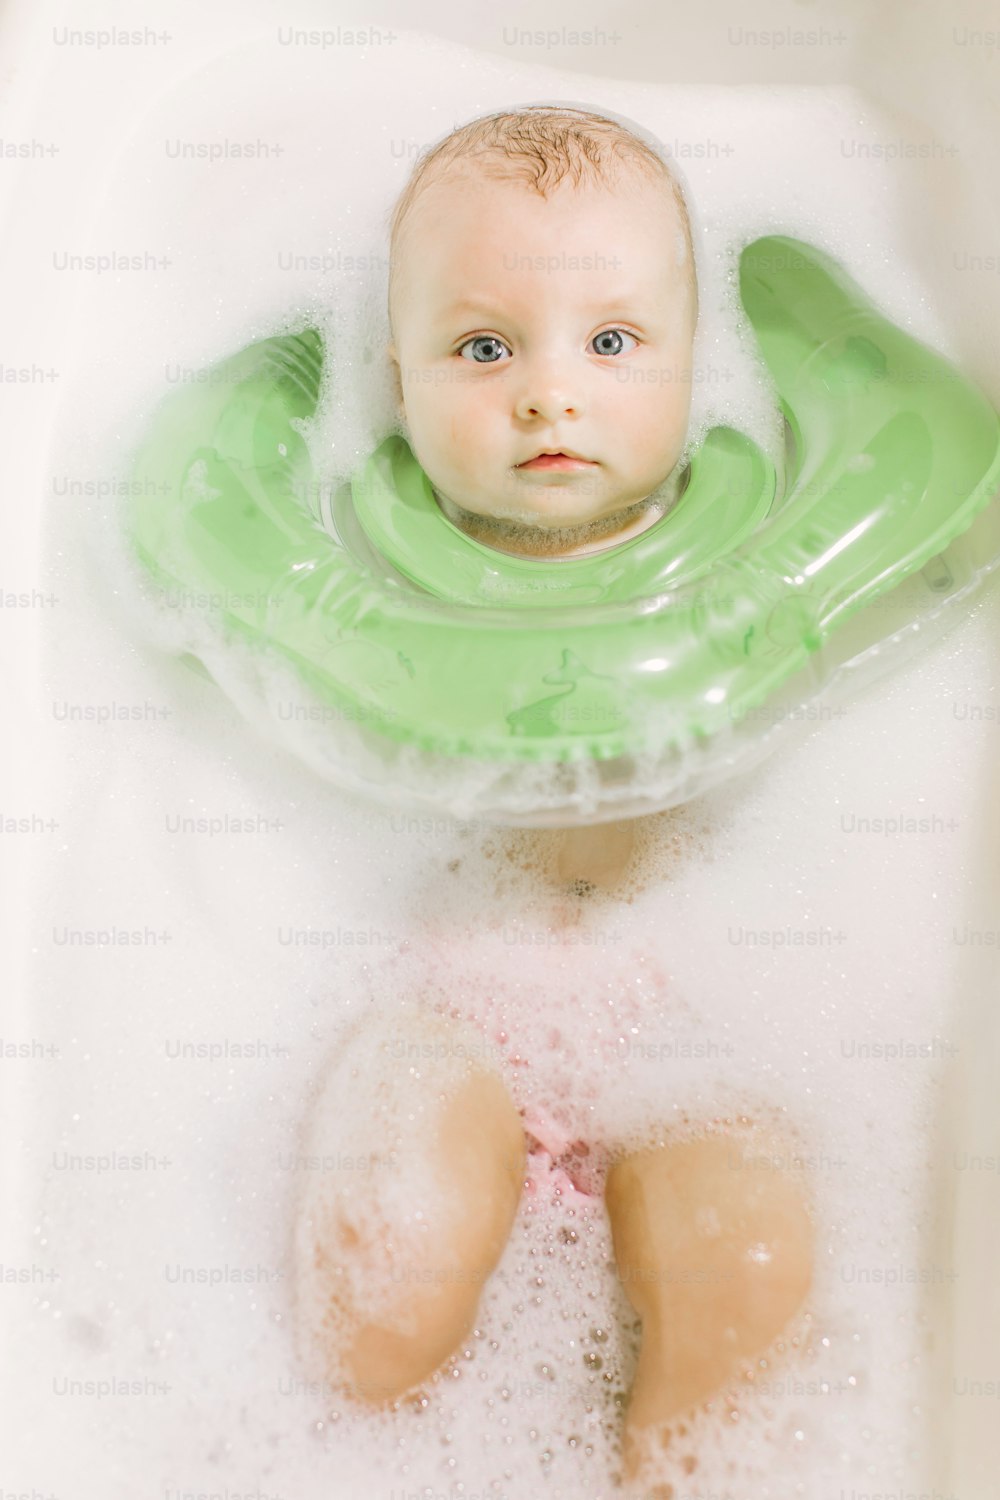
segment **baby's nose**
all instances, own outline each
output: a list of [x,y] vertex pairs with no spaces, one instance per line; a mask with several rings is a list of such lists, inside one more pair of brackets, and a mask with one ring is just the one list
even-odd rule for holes
[[516,415],[522,419],[542,419],[553,424],[562,416],[578,416],[581,408],[580,396],[568,380],[551,376],[526,383],[516,402]]

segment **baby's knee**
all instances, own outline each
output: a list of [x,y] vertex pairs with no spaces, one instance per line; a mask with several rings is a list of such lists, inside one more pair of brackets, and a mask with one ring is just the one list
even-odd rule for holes
[[807,1295],[813,1272],[813,1230],[804,1183],[787,1153],[775,1152],[761,1134],[712,1135],[632,1154],[611,1168],[605,1193],[619,1270],[628,1298],[643,1320],[644,1340],[653,1339],[645,1366],[656,1378],[645,1382],[643,1396],[659,1418],[699,1403],[732,1372],[736,1364],[762,1352],[781,1335]]
[[308,1156],[326,1161],[324,1169],[307,1182],[300,1211],[297,1253],[299,1331],[306,1357],[326,1379],[364,1400],[391,1400],[430,1375],[470,1330],[484,1282],[498,1263],[515,1215],[525,1171],[525,1146],[519,1115],[499,1075],[483,1059],[483,1041],[462,1027],[432,1016],[409,1019],[391,1033],[355,1035],[332,1067],[310,1122]]
[[632,1271],[630,1292],[639,1303],[651,1303],[666,1286],[698,1286],[713,1299],[755,1288],[745,1318],[773,1299],[796,1306],[808,1289],[812,1264],[812,1228],[803,1182],[789,1153],[767,1149],[774,1144],[761,1136],[741,1134],[716,1134],[636,1152],[615,1164],[608,1175],[606,1197],[619,1259]]

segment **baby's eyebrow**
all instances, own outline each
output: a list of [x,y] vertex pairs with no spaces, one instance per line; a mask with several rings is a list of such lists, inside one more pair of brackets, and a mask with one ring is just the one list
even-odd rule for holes
[[482,313],[490,313],[495,310],[494,305],[484,300],[463,298],[448,304],[442,310],[444,316],[451,316],[461,312]]
[[[645,305],[648,310],[649,292],[642,294],[630,289],[621,290],[616,287],[612,295],[581,303],[581,312],[593,317],[603,313],[609,315],[615,313],[627,316],[630,310],[634,311]],[[496,304],[481,298],[460,298],[448,304],[442,309],[441,316],[448,317],[469,313],[487,316],[493,316],[502,310]]]

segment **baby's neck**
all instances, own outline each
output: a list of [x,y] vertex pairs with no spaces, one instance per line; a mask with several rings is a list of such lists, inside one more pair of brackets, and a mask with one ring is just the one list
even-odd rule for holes
[[586,525],[562,528],[537,527],[483,517],[458,506],[435,492],[439,506],[456,527],[472,539],[505,554],[521,557],[563,559],[603,551],[641,534],[661,519],[665,511],[662,501],[646,497],[614,515]]

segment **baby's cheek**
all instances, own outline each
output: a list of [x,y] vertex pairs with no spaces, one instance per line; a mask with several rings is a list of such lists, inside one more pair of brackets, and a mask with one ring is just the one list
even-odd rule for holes
[[694,373],[691,360],[691,351],[681,356],[676,367],[676,376],[669,394],[669,430],[675,443],[682,445],[688,429],[692,398]]
[[647,372],[649,380],[641,396],[634,404],[623,427],[627,434],[625,445],[641,473],[637,476],[651,485],[659,484],[674,465],[683,447],[687,432],[690,412],[689,373],[685,367],[663,365]]

